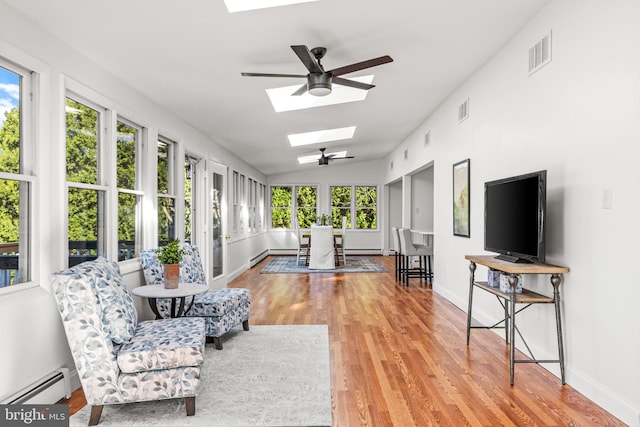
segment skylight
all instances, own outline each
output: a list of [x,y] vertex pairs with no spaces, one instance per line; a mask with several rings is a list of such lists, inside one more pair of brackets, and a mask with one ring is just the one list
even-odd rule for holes
[[[322,154],[316,154],[312,155],[302,156],[298,157],[298,163],[302,164],[309,163],[317,162],[320,158]],[[344,157],[347,155],[347,151],[341,151],[337,152],[325,153],[326,156],[333,155],[335,156],[333,157]]]
[[344,140],[353,138],[356,126],[350,126],[341,128],[329,129],[317,131],[288,135],[289,142],[292,147],[333,141]]
[[289,5],[292,4],[312,2],[318,0],[225,0],[226,7],[230,13],[252,10],[266,8]]
[[[307,92],[300,96],[290,96],[304,84],[307,82],[303,81],[299,84],[266,90],[268,96],[276,112],[290,111],[351,102],[362,101],[366,98],[368,91],[336,84],[332,84],[332,91],[329,95],[320,97],[311,95]],[[372,84],[374,75],[368,75],[359,77],[351,77],[348,79],[364,83]]]

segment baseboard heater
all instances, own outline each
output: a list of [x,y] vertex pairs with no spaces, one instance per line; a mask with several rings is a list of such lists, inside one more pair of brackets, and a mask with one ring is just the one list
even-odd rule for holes
[[249,268],[253,267],[254,266],[264,259],[268,254],[269,252],[268,250],[264,250],[264,251],[254,257],[249,260]]
[[30,385],[8,397],[2,400],[0,403],[5,404],[53,404],[64,398],[70,398],[71,394],[71,389],[69,369],[65,368],[59,368]]

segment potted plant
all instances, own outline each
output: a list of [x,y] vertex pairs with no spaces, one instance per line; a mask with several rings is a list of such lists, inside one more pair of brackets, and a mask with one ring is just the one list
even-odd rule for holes
[[171,239],[166,245],[155,250],[159,261],[163,264],[164,278],[164,286],[168,289],[174,289],[178,287],[179,275],[179,264],[182,260],[183,256],[183,250],[180,248],[178,239]]

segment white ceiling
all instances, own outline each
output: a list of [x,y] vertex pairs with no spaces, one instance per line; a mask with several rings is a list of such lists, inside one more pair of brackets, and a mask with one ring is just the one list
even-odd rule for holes
[[[322,144],[330,151],[346,150],[357,159],[339,162],[353,162],[382,158],[421,124],[444,99],[516,34],[549,0],[329,0],[230,14],[221,0],[116,0],[100,1],[78,0],[3,0],[72,47],[122,79],[267,175],[318,166],[296,164],[297,155],[312,154],[320,146],[290,147],[286,134],[357,125],[353,141]],[[273,73],[306,74],[306,70],[289,46],[297,44],[326,47],[328,51],[322,62],[326,70],[389,54],[395,62],[343,76],[349,78],[373,73],[376,87],[370,90],[365,101],[296,111],[275,113],[265,89],[304,83],[304,79],[243,77],[240,71]]]

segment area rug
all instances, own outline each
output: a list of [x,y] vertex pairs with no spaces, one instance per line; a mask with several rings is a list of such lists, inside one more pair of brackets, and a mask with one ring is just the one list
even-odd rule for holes
[[[199,393],[196,399],[196,412],[194,416],[186,417],[184,399],[176,399],[129,404],[105,406],[98,426],[181,426],[234,427],[266,426],[331,426],[332,420],[328,328],[324,325],[281,325],[274,326],[252,325],[250,331],[235,330],[222,337],[223,351],[214,350],[213,344],[207,344],[205,359],[201,373],[201,381]],[[90,409],[86,406],[70,418],[70,426],[87,426]]]
[[295,256],[284,256],[280,257],[276,257],[270,261],[268,265],[260,273],[341,273],[364,272],[386,272],[387,270],[379,264],[371,256],[347,256],[346,266],[341,264],[334,269],[311,269],[303,264],[302,259],[298,265]]

